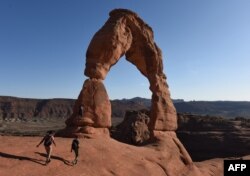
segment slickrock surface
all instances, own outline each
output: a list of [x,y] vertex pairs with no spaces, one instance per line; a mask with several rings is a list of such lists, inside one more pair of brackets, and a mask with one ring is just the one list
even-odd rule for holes
[[[157,142],[152,145],[144,147],[137,147],[121,143],[109,138],[93,138],[89,139],[85,138],[80,140],[80,156],[77,165],[72,166],[71,162],[73,159],[73,153],[70,153],[70,148],[72,139],[55,137],[57,147],[53,146],[52,161],[46,166],[44,165],[45,157],[45,151],[42,145],[38,148],[36,146],[41,139],[40,137],[16,137],[0,136],[0,175],[3,176],[59,176],[97,176],[101,175],[106,176],[116,175],[121,176],[127,175],[134,176],[201,176],[223,176],[223,159],[215,159],[197,163],[189,163],[188,158],[185,158],[185,152],[181,153],[182,149],[175,146],[178,141],[174,134],[169,133],[161,136],[167,138],[169,142],[163,141]],[[250,158],[249,156],[244,159]]]

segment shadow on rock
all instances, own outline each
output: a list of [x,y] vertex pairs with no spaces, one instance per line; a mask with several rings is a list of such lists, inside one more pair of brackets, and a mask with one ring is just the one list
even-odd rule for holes
[[[70,161],[64,159],[64,158],[57,156],[51,155],[51,159],[55,159],[61,161],[65,164],[70,166],[74,166],[73,165]],[[36,152],[35,153],[40,155],[41,156],[46,158],[48,156],[44,153]]]
[[38,164],[43,165],[45,165],[42,160],[39,160],[32,158],[24,156],[20,156],[11,154],[5,153],[0,152],[0,156],[3,157],[13,159],[24,160],[31,161]]

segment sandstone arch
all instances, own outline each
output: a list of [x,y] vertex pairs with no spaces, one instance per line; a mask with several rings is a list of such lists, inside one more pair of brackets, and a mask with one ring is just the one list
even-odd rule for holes
[[[152,29],[138,17],[138,15],[131,11],[123,9],[116,9],[110,12],[110,17],[101,29],[95,34],[90,43],[86,55],[86,67],[84,73],[89,79],[85,81],[83,88],[75,104],[74,111],[72,115],[66,122],[68,129],[72,130],[68,133],[95,133],[97,128],[102,133],[107,133],[107,128],[111,126],[111,108],[108,96],[104,86],[102,82],[113,65],[115,65],[124,54],[127,60],[136,66],[139,71],[149,80],[150,85],[150,89],[152,92],[152,102],[149,129],[157,131],[174,131],[177,127],[176,112],[172,102],[171,101],[165,74],[163,72],[162,56],[161,51],[155,43]],[[82,117],[78,117],[78,112],[80,105],[84,105],[84,111]]]

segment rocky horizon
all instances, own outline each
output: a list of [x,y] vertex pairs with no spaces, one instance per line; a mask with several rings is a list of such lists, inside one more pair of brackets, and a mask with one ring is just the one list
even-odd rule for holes
[[[0,96],[0,119],[17,119],[21,120],[35,118],[61,118],[66,119],[72,114],[73,110],[72,110],[75,103],[76,99],[59,98],[45,99],[27,98],[23,98],[8,96]],[[250,102],[238,101],[213,101],[215,102],[207,101],[191,101],[187,102],[181,99],[174,99],[173,101],[178,113],[187,113],[199,115],[210,115],[233,118],[238,117],[250,118]],[[134,97],[136,98],[126,99],[127,98],[111,100],[112,117],[119,117],[123,118],[127,110],[133,110],[148,109],[151,105],[150,99],[138,97]]]

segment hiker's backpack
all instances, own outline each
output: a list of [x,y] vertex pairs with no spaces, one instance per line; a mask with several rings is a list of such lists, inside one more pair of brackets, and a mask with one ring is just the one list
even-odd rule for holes
[[47,136],[45,137],[44,146],[50,146],[52,143],[52,136]]

